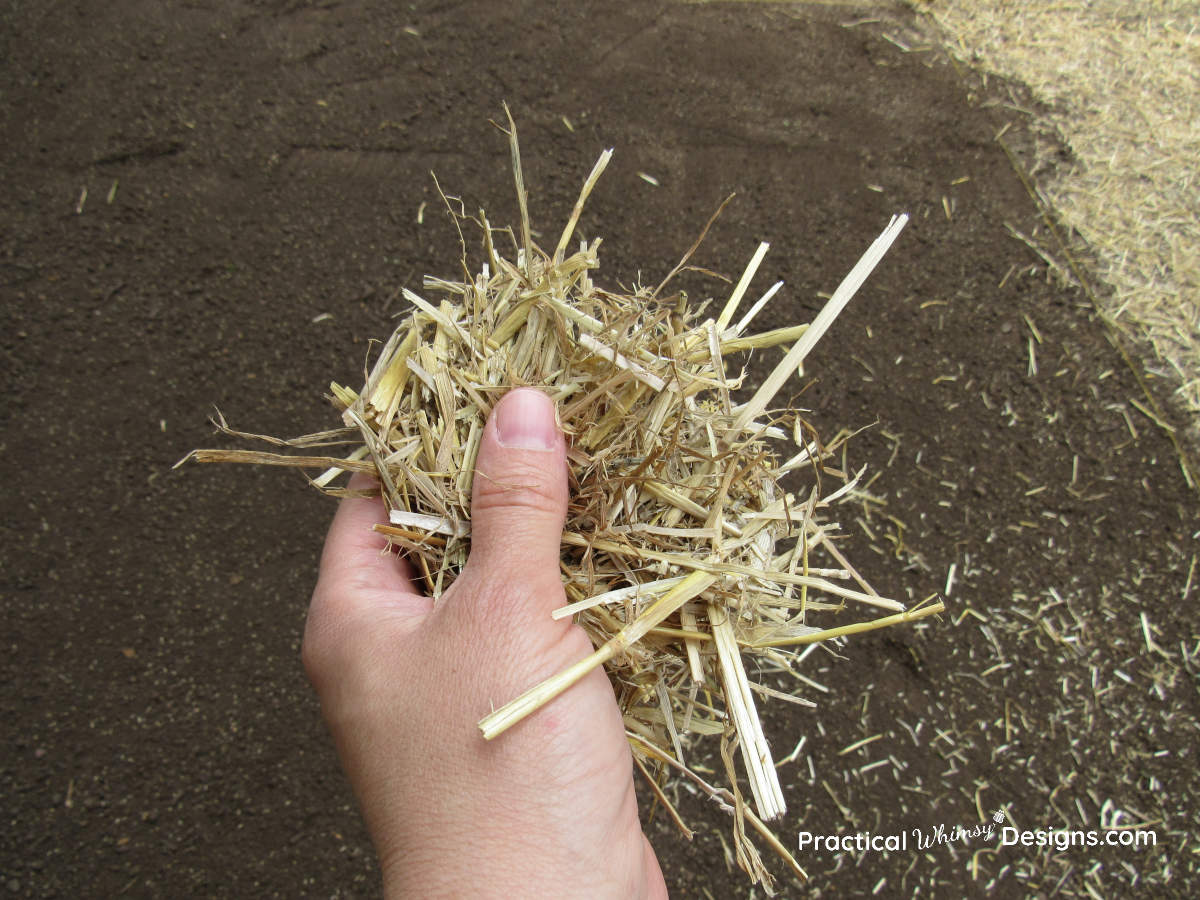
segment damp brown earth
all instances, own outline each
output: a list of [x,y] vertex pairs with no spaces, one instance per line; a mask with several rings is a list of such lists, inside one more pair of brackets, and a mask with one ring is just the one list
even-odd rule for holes
[[[723,198],[736,191],[695,262],[735,277],[761,239],[773,244],[759,278],[787,282],[764,315],[764,328],[808,320],[894,211],[914,216],[902,239],[816,352],[791,399],[823,433],[858,427],[849,462],[867,467],[870,497],[840,513],[846,551],[880,592],[911,602],[944,593],[946,616],[813,652],[805,664],[816,711],[777,703],[764,709],[790,808],[776,831],[794,849],[802,834],[908,834],[908,849],[883,852],[798,851],[810,883],[779,882],[784,895],[898,895],[1193,896],[1197,789],[1194,591],[1197,505],[1164,432],[1138,409],[1140,390],[1079,291],[1061,283],[1006,226],[1033,233],[1038,214],[994,135],[1002,129],[1018,152],[1031,138],[1008,85],[983,90],[936,52],[903,52],[908,14],[891,6],[256,2],[11,4],[0,16],[3,373],[3,720],[1,888],[13,896],[373,896],[380,890],[371,850],[298,662],[298,642],[330,504],[291,472],[170,466],[190,449],[216,441],[206,420],[216,405],[235,426],[284,436],[319,430],[334,420],[322,395],[331,379],[355,383],[374,340],[388,335],[401,288],[453,270],[460,248],[431,178],[497,223],[515,220],[505,141],[489,123],[507,99],[520,123],[534,227],[559,228],[600,149],[617,151],[580,224],[603,239],[601,281],[655,281],[673,265]],[[725,849],[726,814],[676,790],[697,835],[689,844],[645,801],[646,826],[677,896],[751,896]],[[1145,825],[1158,839],[1152,848],[1000,846],[999,829],[1096,828]],[[992,839],[955,833],[1001,816]],[[718,293],[722,283],[695,276],[688,291]],[[764,354],[750,363],[752,382],[776,360]],[[942,826],[953,839],[916,849]]]

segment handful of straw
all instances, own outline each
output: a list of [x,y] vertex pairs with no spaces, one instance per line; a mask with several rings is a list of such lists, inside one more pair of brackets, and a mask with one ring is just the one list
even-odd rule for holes
[[[842,441],[823,446],[797,413],[769,406],[904,227],[907,216],[894,217],[812,322],[754,334],[750,326],[782,282],[738,315],[768,245],[762,243],[715,318],[663,291],[698,247],[709,227],[660,285],[626,294],[599,287],[592,279],[601,240],[582,241],[568,254],[582,207],[612,155],[606,150],[595,163],[553,252],[547,254],[532,242],[515,124],[507,126],[522,223],[513,260],[500,253],[484,213],[478,216],[486,259],[479,272],[458,282],[426,276],[423,296],[404,290],[412,309],[384,346],[360,391],[332,384],[345,427],[289,441],[267,440],[297,448],[357,443],[345,458],[238,451],[196,450],[193,458],[325,468],[312,483],[331,494],[342,473],[362,470],[378,477],[391,522],[378,530],[411,559],[429,594],[438,598],[463,568],[470,548],[470,488],[481,432],[495,400],[515,385],[537,385],[555,400],[567,438],[572,494],[562,546],[561,573],[569,603],[553,615],[574,617],[593,639],[594,653],[481,719],[482,736],[491,741],[602,664],[612,680],[636,761],[655,795],[686,835],[692,836],[661,787],[669,775],[684,777],[733,814],[736,858],[753,880],[772,881],[744,827],[748,823],[803,877],[804,873],[765,823],[785,813],[784,799],[753,694],[797,699],[751,681],[744,658],[769,671],[797,674],[795,647],[940,613],[940,602],[910,610],[875,593],[838,550],[825,510],[856,486],[843,472],[843,487],[822,499],[815,487],[800,496],[784,488],[790,472],[822,471]],[[744,376],[728,373],[727,356],[790,344],[790,349],[747,403],[734,404]],[[729,787],[712,785],[686,764],[684,735],[719,735]],[[834,626],[832,618],[849,603],[888,612],[882,616]],[[757,815],[743,801],[733,759],[737,746]]]

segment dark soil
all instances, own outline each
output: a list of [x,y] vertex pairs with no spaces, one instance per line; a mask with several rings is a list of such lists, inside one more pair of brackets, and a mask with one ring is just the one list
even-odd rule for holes
[[[842,507],[847,553],[883,593],[912,601],[943,590],[955,565],[948,615],[809,656],[816,712],[774,703],[766,711],[778,758],[807,741],[782,771],[791,809],[777,831],[793,849],[800,831],[897,833],[977,824],[1002,808],[1009,824],[1035,829],[1151,822],[1156,849],[1003,847],[979,838],[889,854],[804,852],[809,888],[781,880],[784,894],[962,897],[989,888],[999,896],[1195,896],[1197,780],[1194,595],[1197,503],[1162,432],[1130,403],[1141,395],[1078,290],[1062,287],[1004,224],[1033,232],[1036,212],[993,136],[1009,120],[1019,147],[1027,125],[991,93],[977,96],[936,52],[905,53],[885,38],[909,27],[903,11],[878,6],[324,2],[232,0],[177,3],[8,3],[0,16],[3,403],[3,610],[0,889],[15,897],[354,897],[379,892],[373,856],[298,661],[298,643],[330,504],[291,472],[171,465],[191,448],[215,443],[207,417],[217,405],[236,427],[285,436],[322,429],[337,420],[321,396],[330,379],[356,383],[372,339],[388,335],[399,289],[429,273],[454,275],[459,246],[430,176],[499,223],[515,219],[505,142],[488,122],[508,100],[520,125],[535,227],[558,230],[600,149],[617,148],[580,228],[605,238],[599,279],[656,281],[678,258],[726,193],[737,191],[696,262],[736,277],[761,238],[774,243],[759,280],[787,280],[763,326],[808,320],[894,211],[912,212],[910,229],[812,358],[803,404],[824,433],[879,423],[853,441],[853,464],[869,463],[875,502]],[[658,815],[647,826],[677,896],[750,896],[722,848],[725,815],[682,796],[698,834],[689,845]]]

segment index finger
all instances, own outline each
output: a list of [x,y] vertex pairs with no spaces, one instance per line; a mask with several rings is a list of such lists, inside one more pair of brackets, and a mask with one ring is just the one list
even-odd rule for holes
[[[385,536],[374,530],[374,525],[388,523],[387,512],[381,496],[377,493],[370,497],[348,497],[341,500],[327,535],[320,563],[320,579],[355,589],[354,593],[422,595],[415,585],[413,569],[406,557],[388,551],[389,543]],[[356,475],[348,482],[350,491],[378,487],[378,483],[364,475]]]

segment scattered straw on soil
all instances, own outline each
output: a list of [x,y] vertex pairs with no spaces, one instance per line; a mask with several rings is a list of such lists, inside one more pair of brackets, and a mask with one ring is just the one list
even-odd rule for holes
[[[474,275],[464,254],[461,281],[426,277],[423,297],[406,289],[411,308],[379,354],[362,390],[331,386],[345,427],[277,444],[297,450],[356,444],[347,457],[247,451],[196,451],[200,461],[254,462],[325,470],[312,483],[337,497],[348,493],[335,485],[349,471],[377,474],[391,522],[376,528],[413,561],[425,589],[436,599],[454,582],[470,551],[470,486],[484,424],[495,401],[514,385],[537,385],[554,397],[568,441],[573,492],[562,547],[562,575],[569,602],[555,617],[573,616],[592,638],[594,653],[480,720],[483,737],[493,739],[602,664],[614,683],[637,764],[670,816],[689,833],[663,789],[670,780],[684,779],[733,815],[735,856],[743,869],[770,891],[771,878],[748,835],[756,832],[801,878],[804,873],[767,824],[786,812],[777,770],[757,712],[755,695],[799,700],[749,679],[744,655],[754,672],[793,677],[792,690],[813,684],[799,671],[809,645],[942,612],[941,602],[923,602],[910,609],[875,592],[837,548],[842,527],[828,517],[838,502],[852,495],[859,480],[842,461],[846,433],[824,444],[795,409],[774,407],[775,398],[902,230],[907,217],[895,217],[811,322],[754,334],[750,326],[781,285],[745,303],[769,245],[761,244],[727,299],[694,304],[667,289],[709,229],[657,287],[615,292],[593,282],[600,239],[575,239],[580,211],[612,155],[601,154],[553,251],[545,253],[532,240],[515,125],[507,123],[521,219],[518,233],[492,227],[482,212],[471,218],[453,197],[445,204],[459,227],[477,225],[485,260]],[[790,347],[746,403],[734,404],[745,375],[729,371],[730,355]],[[716,786],[690,766],[690,736],[719,735],[727,786]],[[741,779],[749,785],[754,810],[742,800]]]
[[1174,385],[1179,401],[1192,415],[1192,436],[1200,435],[1200,177],[1200,3],[1175,0],[1136,2],[1129,0],[1073,0],[1052,4],[1024,4],[992,0],[937,0],[913,4],[951,36],[953,49],[963,61],[1026,84],[1047,108],[1046,119],[1068,144],[1073,156],[1070,164],[1051,166],[1039,181],[1048,204],[1097,260],[1097,276],[1111,288],[1101,311],[1116,324],[1149,342],[1158,358],[1145,371]]

